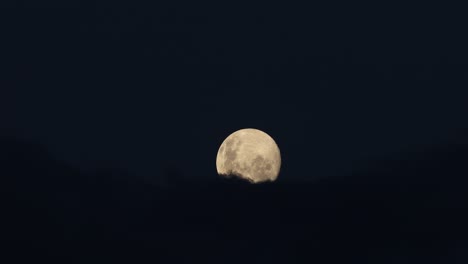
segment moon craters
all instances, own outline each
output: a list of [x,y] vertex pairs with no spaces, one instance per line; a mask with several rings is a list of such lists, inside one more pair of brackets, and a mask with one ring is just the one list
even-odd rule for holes
[[236,165],[235,162],[237,155],[237,150],[233,149],[233,139],[231,139],[227,141],[225,146],[226,148],[224,151],[225,159],[224,163],[224,167],[228,168],[233,165],[235,166]]
[[254,170],[257,176],[260,180],[267,180],[268,178],[268,172],[271,168],[271,164],[265,160],[266,159],[259,155],[257,155],[255,159],[252,161],[251,165],[253,172]]

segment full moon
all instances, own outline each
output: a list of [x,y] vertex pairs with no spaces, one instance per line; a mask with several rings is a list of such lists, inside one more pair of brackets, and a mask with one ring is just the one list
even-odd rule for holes
[[222,143],[217,153],[216,164],[218,174],[225,177],[235,176],[253,183],[257,183],[269,181],[275,181],[280,171],[281,163],[281,157],[279,149],[275,141],[266,133],[257,129],[247,128],[236,131],[227,137]]

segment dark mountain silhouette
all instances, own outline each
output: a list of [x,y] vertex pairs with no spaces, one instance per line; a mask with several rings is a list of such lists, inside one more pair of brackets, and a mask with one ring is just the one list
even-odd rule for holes
[[213,176],[211,181],[190,181],[174,169],[166,169],[167,187],[158,188],[122,170],[104,166],[91,173],[82,171],[50,156],[42,146],[13,139],[2,139],[0,143],[0,185],[2,197],[2,239],[8,243],[4,257],[10,260],[1,263],[21,263],[46,260],[67,263],[251,263],[463,263],[468,260],[467,226],[468,220],[468,145],[451,144],[408,154],[402,153],[400,158],[372,161],[367,170],[356,171],[354,174],[301,183],[280,182],[254,185],[238,180]]

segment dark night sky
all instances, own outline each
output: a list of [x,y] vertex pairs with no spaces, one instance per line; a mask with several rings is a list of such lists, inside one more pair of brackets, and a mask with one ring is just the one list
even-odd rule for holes
[[[14,10],[6,18],[9,30],[5,33],[7,62],[6,89],[2,90],[3,126],[13,128],[15,132],[45,144],[60,157],[83,165],[110,160],[151,179],[161,168],[172,167],[192,177],[203,177],[215,169],[214,161],[218,146],[229,133],[241,128],[252,127],[264,130],[277,140],[283,155],[282,180],[303,180],[348,172],[355,166],[362,167],[370,159],[406,149],[408,145],[437,143],[449,139],[457,129],[467,127],[466,87],[468,79],[466,68],[467,51],[464,47],[457,17],[429,10],[415,14],[416,9],[376,6],[374,11],[343,6],[339,8],[319,4],[306,7],[258,6],[243,7],[221,6],[209,8],[195,5],[161,6],[139,3],[129,7],[119,2],[99,2],[93,3],[70,3],[71,9],[34,9]],[[304,171],[310,172],[306,179],[297,176]],[[35,5],[25,2],[24,6]]]
[[[0,127],[0,214],[7,224],[0,223],[2,238],[9,240],[11,256],[36,259],[40,256],[60,258],[61,263],[193,263],[247,263],[366,263],[466,263],[467,242],[468,130],[468,55],[463,8],[423,5],[360,5],[356,3],[317,3],[300,6],[291,4],[203,5],[199,2],[160,4],[155,1],[71,1],[3,1],[1,21]],[[261,129],[276,139],[282,154],[282,168],[277,183],[250,186],[216,177],[215,158],[219,145],[231,132],[248,127]]]

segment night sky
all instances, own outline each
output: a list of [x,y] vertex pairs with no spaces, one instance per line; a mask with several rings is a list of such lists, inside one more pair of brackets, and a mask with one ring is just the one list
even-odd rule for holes
[[[449,152],[468,143],[468,53],[463,14],[456,14],[456,6],[449,9],[433,6],[358,6],[354,3],[314,4],[301,6],[269,4],[243,6],[234,4],[202,5],[197,2],[164,5],[141,1],[76,1],[37,3],[27,0],[2,11],[2,74],[0,86],[0,132],[3,142],[18,152],[26,151],[10,142],[38,145],[52,159],[90,177],[97,168],[110,168],[124,172],[131,181],[141,181],[154,187],[149,193],[172,186],[174,177],[190,182],[217,182],[215,159],[220,144],[231,133],[242,128],[255,128],[265,131],[275,139],[282,153],[282,166],[277,185],[292,193],[288,186],[308,186],[299,190],[305,194],[318,192],[337,201],[348,197],[337,190],[327,192],[313,183],[337,179],[337,186],[352,184],[355,173],[370,175],[356,180],[367,186],[376,181],[375,177],[392,177],[393,169],[375,169],[395,166],[398,175],[420,175],[434,170],[418,163],[416,172],[399,165],[386,165],[385,160],[400,161],[415,156],[414,160],[426,159],[410,153]],[[464,148],[462,154],[436,155],[436,160],[457,160],[457,165],[444,165],[455,175],[447,186],[465,186],[466,169],[458,158],[467,156]],[[431,259],[405,258],[414,252],[405,247],[398,256],[371,263],[426,263]],[[466,210],[466,194],[462,191],[437,205]],[[294,210],[295,198],[306,204],[305,198],[288,197],[284,210]],[[441,169],[428,180],[434,185],[448,174]],[[394,208],[419,194],[410,190]],[[444,244],[447,248],[466,247],[466,242]],[[88,206],[80,206],[76,215],[86,215]],[[255,202],[262,200],[261,195],[249,189]],[[281,202],[281,195],[272,191],[268,195]],[[408,180],[416,187],[423,176]],[[183,241],[192,241],[185,231],[181,231]],[[418,249],[416,255],[427,256],[428,250]],[[99,184],[82,187],[99,191]],[[279,263],[300,263],[286,258]],[[187,186],[173,188],[182,194]],[[468,258],[457,251],[456,258]],[[144,201],[160,201],[145,196]],[[393,252],[383,250],[382,257]],[[30,175],[28,171],[13,175]],[[46,188],[43,194],[54,191]],[[147,236],[140,241],[151,241]]]

